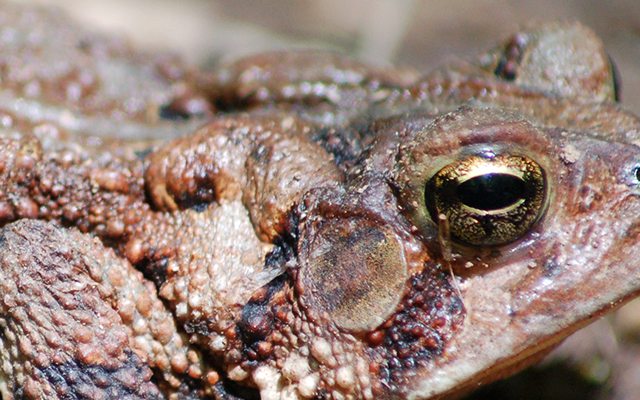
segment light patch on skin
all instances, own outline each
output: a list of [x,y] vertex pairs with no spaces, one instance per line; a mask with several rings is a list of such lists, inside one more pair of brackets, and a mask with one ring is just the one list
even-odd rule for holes
[[264,365],[255,369],[252,375],[253,379],[260,391],[261,400],[301,400],[293,385],[283,385],[282,378],[282,374],[272,367]]
[[369,372],[369,367],[362,359],[358,359],[355,366],[356,368],[356,373],[362,392],[363,397],[368,400],[373,399],[373,394],[371,388],[371,378]]
[[192,235],[200,239],[196,242],[180,246],[175,264],[175,274],[165,281],[160,290],[160,295],[169,300],[187,299],[176,304],[176,315],[183,317],[190,316],[196,318],[215,309],[230,309],[239,304],[245,304],[252,293],[278,275],[281,271],[274,269],[266,269],[264,259],[273,246],[258,240],[251,224],[247,210],[240,201],[224,201],[219,204],[212,204],[206,211],[199,213],[188,211],[181,222],[185,235]]
[[337,361],[333,355],[332,351],[331,346],[325,339],[321,338],[315,338],[311,345],[311,354],[322,364],[327,365],[331,367],[335,366]]
[[238,365],[234,366],[228,371],[228,375],[229,379],[236,381],[242,381],[246,379],[249,375],[249,371],[244,370],[241,366]]
[[226,345],[226,340],[223,336],[214,334],[210,339],[209,342],[209,348],[213,350],[214,351],[223,351]]
[[561,155],[564,161],[567,163],[571,164],[576,162],[582,156],[581,152],[576,149],[575,146],[568,144],[570,145],[568,145],[564,147]]
[[296,389],[295,385],[286,385],[288,386],[284,386],[281,390],[280,396],[279,400],[301,400],[300,396]]
[[336,372],[336,383],[344,389],[349,390],[354,388],[355,384],[355,378],[353,370],[351,366],[341,366]]
[[285,378],[291,382],[298,382],[310,372],[310,368],[307,359],[302,357],[297,353],[293,352],[285,362],[282,368],[282,373]]
[[298,384],[298,393],[305,398],[310,398],[314,396],[319,382],[319,373],[312,373],[302,378]]

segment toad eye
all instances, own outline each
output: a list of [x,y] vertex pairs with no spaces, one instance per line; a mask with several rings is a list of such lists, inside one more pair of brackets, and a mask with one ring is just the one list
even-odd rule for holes
[[537,163],[530,158],[522,155],[495,154],[491,151],[476,155],[471,155],[450,164],[441,169],[427,181],[425,189],[425,203],[432,220],[437,224],[443,214],[448,220],[452,237],[459,242],[475,246],[484,245],[501,245],[514,241],[520,237],[539,219],[545,208],[547,193],[547,186],[544,171]]

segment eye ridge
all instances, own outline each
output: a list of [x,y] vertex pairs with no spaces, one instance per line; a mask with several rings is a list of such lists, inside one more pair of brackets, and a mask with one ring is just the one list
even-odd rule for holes
[[438,171],[425,185],[425,203],[432,221],[437,224],[442,214],[446,217],[450,225],[452,238],[459,243],[475,246],[494,246],[506,244],[516,240],[529,230],[540,217],[545,209],[547,193],[547,185],[544,170],[532,159],[523,155],[499,154],[488,158],[485,154],[467,156],[451,163]]

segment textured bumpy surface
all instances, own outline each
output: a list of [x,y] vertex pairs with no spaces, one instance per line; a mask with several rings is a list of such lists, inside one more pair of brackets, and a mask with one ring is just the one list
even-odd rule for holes
[[[430,399],[457,395],[531,364],[570,333],[640,292],[639,238],[640,194],[640,120],[618,107],[610,62],[592,31],[576,23],[558,23],[528,28],[471,61],[450,64],[425,76],[387,69],[382,71],[336,55],[310,52],[262,54],[228,65],[215,74],[190,71],[166,57],[138,55],[123,44],[89,35],[42,11],[2,7],[0,17],[16,22],[15,38],[0,47],[0,74],[0,179],[0,340],[0,391],[4,398],[336,399]],[[149,132],[184,131],[197,124],[192,133],[161,143],[147,141]],[[30,41],[24,21],[40,24]],[[118,133],[137,142],[111,138]],[[26,67],[23,78],[13,76]]]

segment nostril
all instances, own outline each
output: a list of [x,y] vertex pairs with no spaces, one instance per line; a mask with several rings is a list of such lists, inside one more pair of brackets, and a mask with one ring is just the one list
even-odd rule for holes
[[627,186],[633,190],[636,195],[640,195],[638,191],[640,188],[640,162],[635,162],[630,165],[623,166],[619,172],[619,180]]

